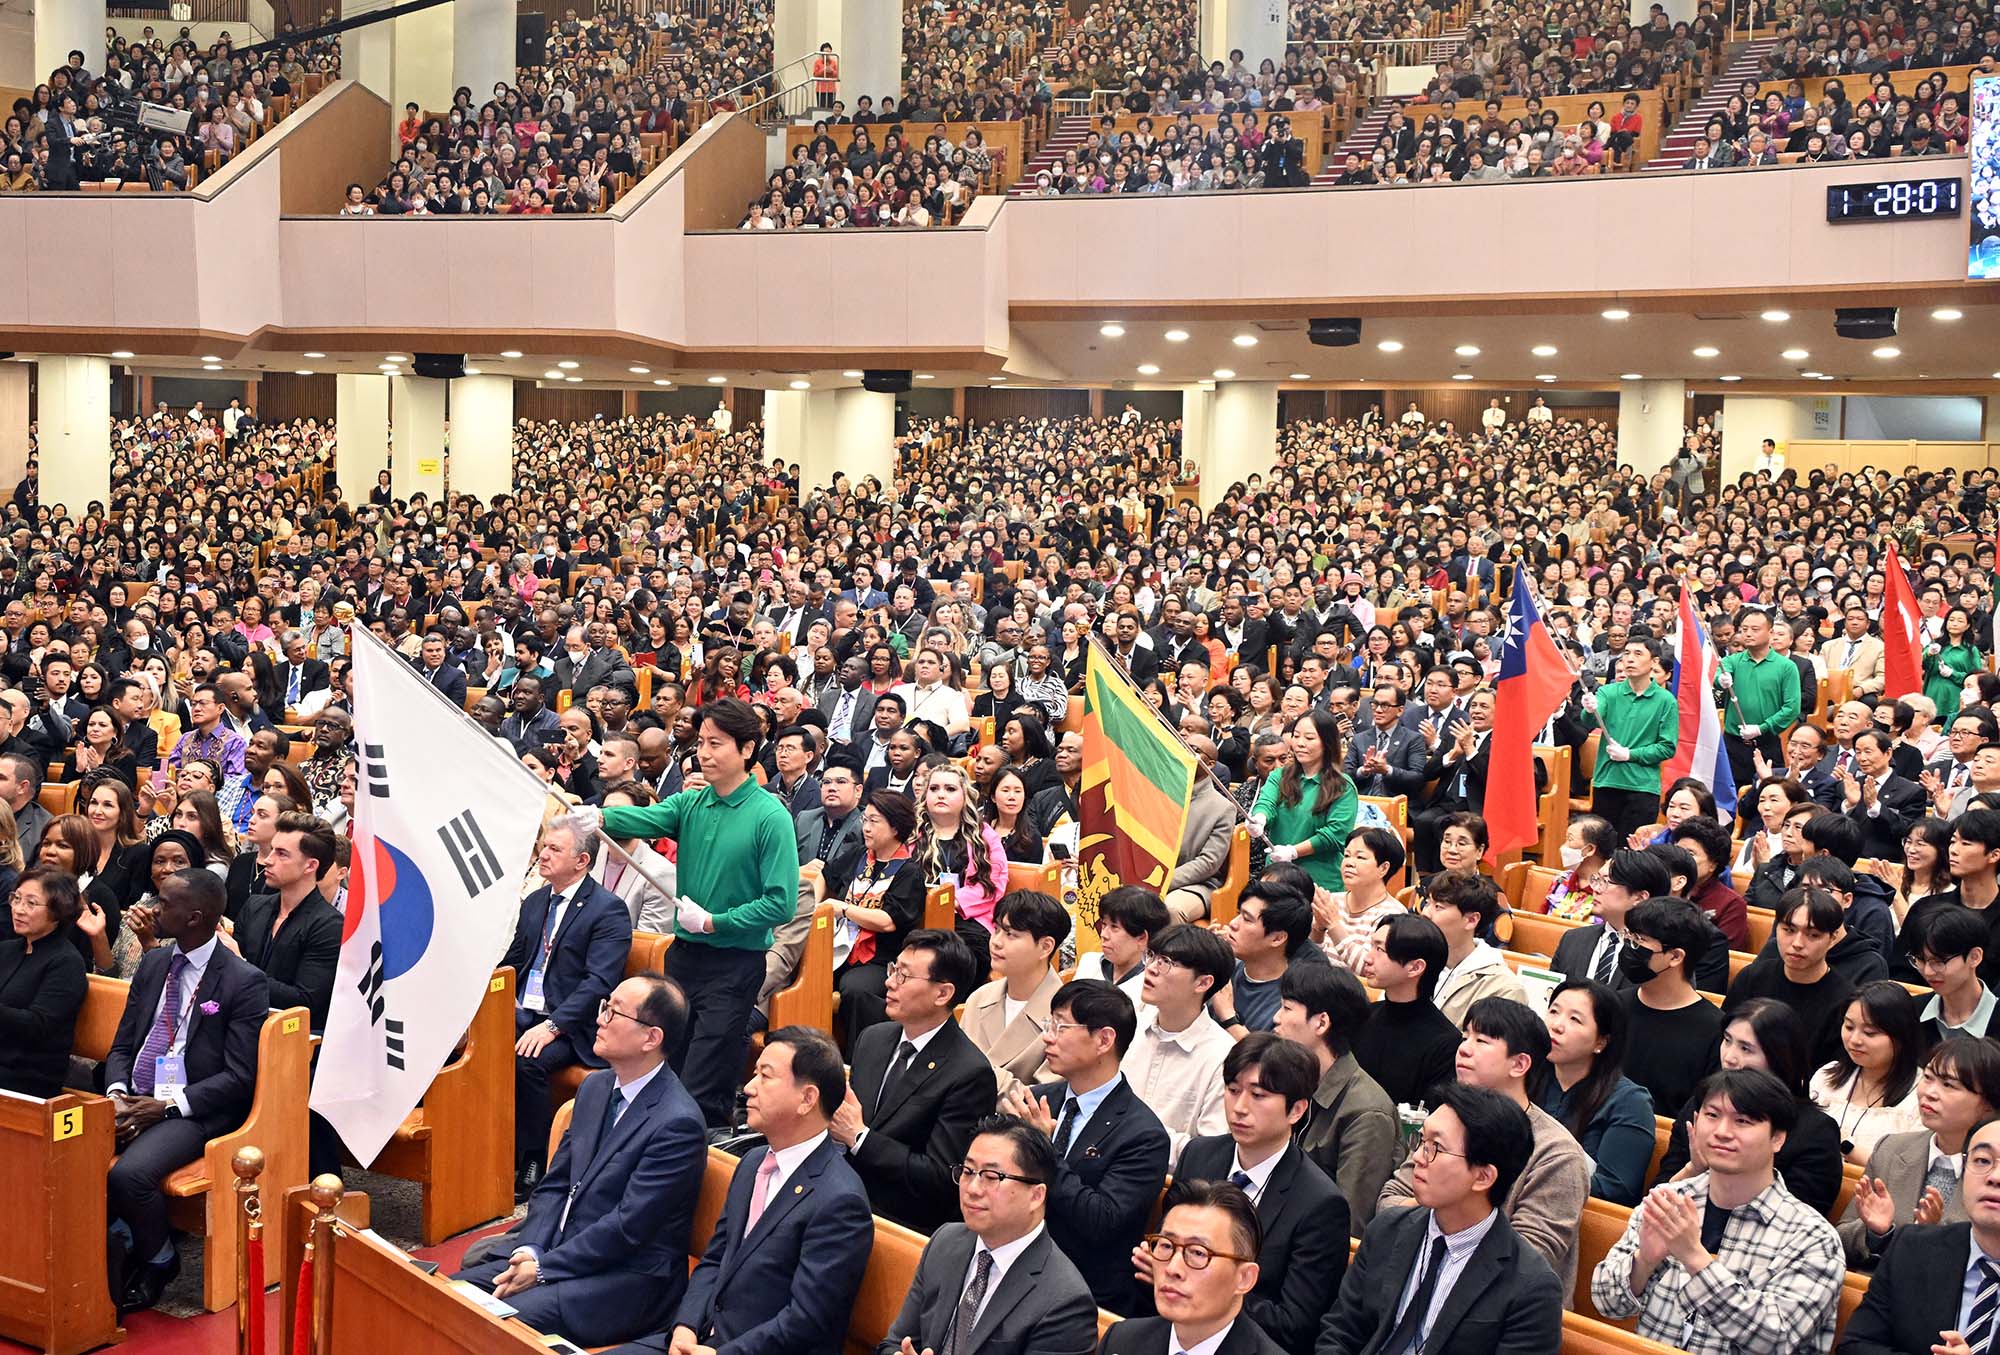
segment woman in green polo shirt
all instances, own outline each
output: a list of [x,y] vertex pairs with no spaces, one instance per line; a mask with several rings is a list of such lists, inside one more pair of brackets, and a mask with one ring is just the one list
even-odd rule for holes
[[1359,797],[1353,781],[1341,770],[1340,730],[1333,714],[1322,708],[1314,708],[1292,720],[1287,737],[1292,756],[1280,775],[1267,777],[1251,816],[1252,831],[1268,840],[1270,861],[1296,861],[1320,888],[1341,890],[1341,858],[1357,820]]

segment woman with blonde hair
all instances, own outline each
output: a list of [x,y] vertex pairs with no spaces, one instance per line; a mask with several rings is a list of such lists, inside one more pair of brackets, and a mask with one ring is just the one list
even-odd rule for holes
[[1009,864],[998,830],[981,818],[979,794],[965,770],[954,763],[933,767],[921,799],[918,824],[910,852],[922,870],[926,890],[944,884],[954,889],[956,930],[974,951],[979,973],[987,972],[993,910],[1000,897],[1006,893]]

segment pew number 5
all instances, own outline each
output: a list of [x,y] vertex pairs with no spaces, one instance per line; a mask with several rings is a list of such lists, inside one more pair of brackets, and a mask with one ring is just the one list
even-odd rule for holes
[[84,1113],[82,1107],[70,1107],[56,1111],[53,1118],[52,1141],[59,1142],[80,1136],[84,1127]]

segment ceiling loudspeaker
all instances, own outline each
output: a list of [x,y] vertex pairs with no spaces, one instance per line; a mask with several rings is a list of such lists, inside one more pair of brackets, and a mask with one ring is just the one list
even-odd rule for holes
[[1360,342],[1362,322],[1359,318],[1314,318],[1309,320],[1308,335],[1310,343],[1317,346],[1340,347],[1354,346]]
[[1897,333],[1898,309],[1891,307],[1877,308],[1838,308],[1835,312],[1835,329],[1838,336],[1849,339],[1872,341],[1895,337]]
[[912,369],[871,369],[864,371],[861,384],[864,390],[877,393],[899,394],[909,392],[912,388]]
[[454,379],[465,375],[465,356],[461,354],[414,353],[412,366],[414,374],[420,377],[439,379]]

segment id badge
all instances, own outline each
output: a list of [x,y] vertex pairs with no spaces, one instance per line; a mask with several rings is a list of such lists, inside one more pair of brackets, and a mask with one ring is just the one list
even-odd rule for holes
[[956,889],[960,882],[960,876],[954,872],[941,872],[939,876],[939,884]]
[[540,969],[529,974],[521,1002],[523,1006],[537,1012],[543,1012],[545,1008],[544,974]]
[[163,1055],[155,1057],[154,1096],[165,1101],[185,1090],[187,1083],[185,1060],[183,1055]]

